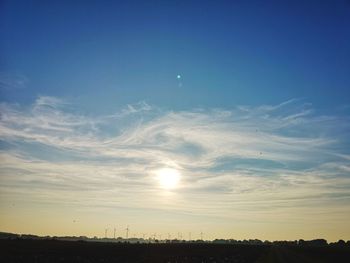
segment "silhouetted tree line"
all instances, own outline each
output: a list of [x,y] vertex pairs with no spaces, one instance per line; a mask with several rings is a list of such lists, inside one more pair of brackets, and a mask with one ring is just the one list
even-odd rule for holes
[[328,243],[327,240],[323,239],[305,240],[301,239],[292,241],[270,241],[266,240],[264,241],[257,239],[242,240],[228,239],[216,239],[212,241],[196,240],[167,239],[163,240],[153,239],[133,238],[125,239],[120,237],[116,238],[101,238],[95,237],[91,238],[84,236],[52,236],[40,236],[28,234],[16,234],[12,233],[0,232],[0,239],[31,239],[52,240],[75,241],[92,241],[107,242],[130,243],[146,243],[150,242],[155,243],[202,243],[225,244],[255,245],[272,245],[305,246],[315,247],[326,246],[350,246],[350,240],[346,241],[340,240],[336,242],[332,242]]
[[291,241],[267,241],[269,240],[262,241],[258,239],[240,240],[228,239],[230,240],[224,239],[216,239],[212,241],[212,243],[225,244],[242,244],[263,245],[280,245],[301,246],[328,246],[326,245],[333,246],[350,246],[350,240],[346,242],[344,240],[340,240],[336,242],[334,242],[328,243],[325,239],[303,240],[303,239]]

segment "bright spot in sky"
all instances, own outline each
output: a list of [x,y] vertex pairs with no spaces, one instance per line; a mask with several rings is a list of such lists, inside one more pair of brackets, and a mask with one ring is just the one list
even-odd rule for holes
[[181,75],[177,75],[177,79],[181,79]]
[[156,171],[157,178],[161,187],[165,189],[172,189],[176,188],[180,179],[180,174],[178,170],[171,168],[163,168]]

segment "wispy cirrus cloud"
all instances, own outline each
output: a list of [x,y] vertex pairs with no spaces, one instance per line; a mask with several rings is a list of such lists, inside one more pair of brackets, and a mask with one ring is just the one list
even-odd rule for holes
[[21,89],[25,88],[29,80],[28,79],[28,78],[21,74],[4,72],[0,72],[0,89],[5,90],[14,90]]
[[[161,209],[208,216],[231,218],[241,218],[254,215],[261,220],[274,218],[285,220],[287,211],[317,212],[327,214],[326,219],[333,213],[343,219],[350,211],[350,191],[348,138],[343,135],[350,130],[349,118],[317,115],[311,105],[298,100],[291,100],[274,106],[268,105],[257,107],[238,107],[231,109],[201,109],[181,111],[166,111],[143,102],[128,106],[119,112],[104,116],[93,117],[75,113],[68,103],[58,98],[40,96],[31,106],[22,106],[4,103],[0,104],[1,173],[0,186],[2,196],[9,199],[17,198],[20,192],[33,202],[60,203],[75,205],[78,197],[80,206],[85,205],[96,207],[107,204],[111,207],[125,206],[137,209]],[[160,191],[153,171],[163,167],[174,167],[182,173],[181,183],[171,202],[165,205],[157,197]],[[320,201],[329,208],[315,210]]]

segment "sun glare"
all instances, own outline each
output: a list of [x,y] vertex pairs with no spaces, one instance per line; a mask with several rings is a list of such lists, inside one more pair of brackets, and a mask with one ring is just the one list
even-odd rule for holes
[[176,188],[179,182],[180,178],[180,174],[178,170],[170,168],[162,168],[164,169],[160,169],[156,172],[157,178],[161,187],[165,189],[172,189]]

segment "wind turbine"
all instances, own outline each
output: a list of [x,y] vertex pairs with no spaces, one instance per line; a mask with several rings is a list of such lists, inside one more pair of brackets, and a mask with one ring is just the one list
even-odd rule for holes
[[116,237],[116,228],[114,228],[114,240]]
[[126,230],[126,239],[128,239],[129,231],[129,224],[125,230]]
[[105,238],[107,238],[108,227],[107,229],[106,227],[105,232]]

